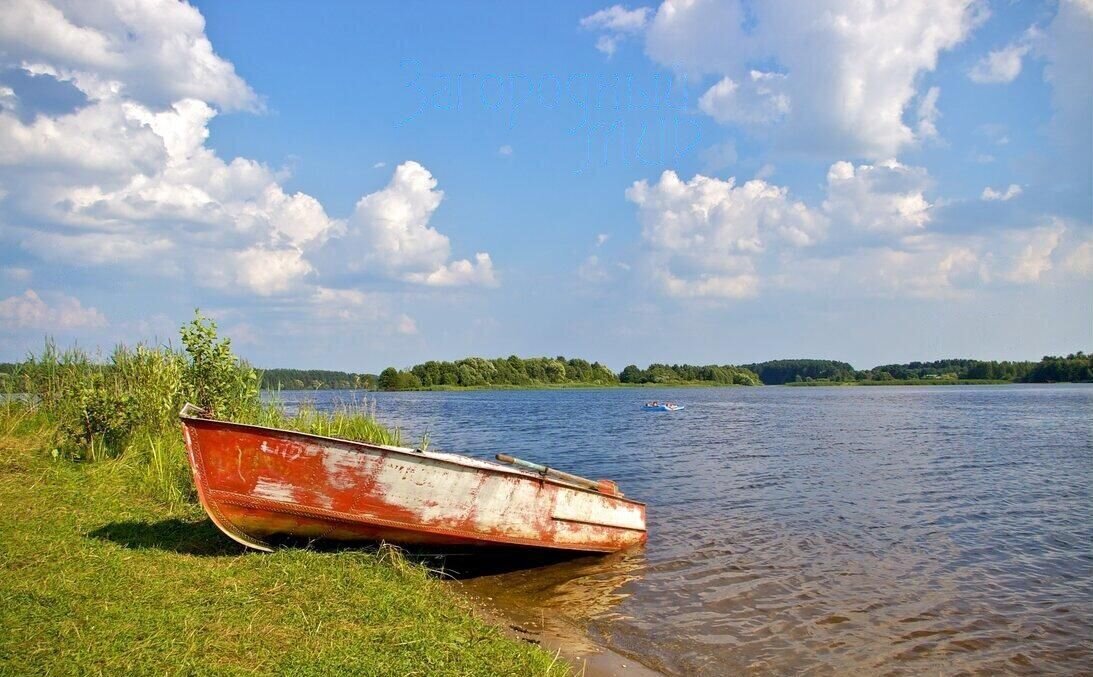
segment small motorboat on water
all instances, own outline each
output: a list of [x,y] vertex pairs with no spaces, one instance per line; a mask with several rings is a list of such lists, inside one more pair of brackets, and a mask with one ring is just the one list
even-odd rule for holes
[[646,541],[645,504],[625,497],[612,480],[594,481],[499,453],[497,463],[455,454],[358,442],[206,418],[202,410],[188,403],[179,414],[199,500],[216,527],[246,547],[270,551],[269,538],[278,535],[351,541],[377,541],[426,546],[517,546],[603,553],[619,551]]
[[676,411],[683,410],[686,406],[668,402],[660,402],[654,401],[645,403],[643,408],[647,411]]

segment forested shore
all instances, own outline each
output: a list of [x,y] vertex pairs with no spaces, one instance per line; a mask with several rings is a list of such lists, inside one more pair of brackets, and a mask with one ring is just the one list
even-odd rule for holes
[[[1044,356],[1039,362],[951,359],[882,365],[860,370],[846,362],[821,359],[786,359],[736,365],[652,364],[643,369],[633,364],[616,373],[602,363],[561,356],[521,358],[516,356],[489,359],[476,356],[455,361],[430,361],[402,369],[389,367],[379,373],[273,368],[260,371],[260,387],[269,390],[347,389],[370,390],[424,390],[651,386],[678,386],[697,385],[720,386],[793,385],[797,384],[900,385],[1093,382],[1093,356],[1080,351],[1064,356]],[[0,363],[0,382],[26,369],[24,363]]]

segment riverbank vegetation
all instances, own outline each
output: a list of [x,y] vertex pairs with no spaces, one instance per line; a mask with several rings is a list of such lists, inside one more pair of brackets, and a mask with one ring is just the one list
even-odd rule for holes
[[527,387],[557,385],[611,385],[617,383],[617,377],[610,369],[597,362],[590,363],[582,359],[567,359],[561,356],[553,358],[545,357],[521,358],[514,355],[506,358],[489,359],[473,357],[452,362],[442,361],[430,361],[416,365],[407,370],[400,370],[390,367],[380,373],[377,383],[379,388],[385,390],[399,390],[438,387],[463,387],[516,386]]
[[427,362],[402,371],[390,366],[379,375],[376,386],[381,390],[571,387],[588,386],[604,387],[649,385],[670,386],[693,385],[794,385],[798,384],[895,385],[995,384],[1025,382],[1093,382],[1093,362],[1089,355],[1079,352],[1063,357],[1045,357],[1039,362],[956,359],[883,365],[860,371],[846,362],[818,359],[789,359],[739,365],[650,364],[645,370],[631,364],[616,374],[600,363],[562,357],[521,359],[515,356],[493,359],[469,358],[455,362]]
[[261,371],[261,388],[268,390],[312,390],[339,389],[376,390],[377,376],[373,374],[345,372],[326,370],[310,370],[274,368]]
[[643,370],[634,365],[627,366],[619,375],[619,382],[623,384],[641,384],[674,385],[694,384],[743,385],[749,386],[762,385],[758,375],[747,368],[728,365],[708,365],[702,366],[653,364]]
[[992,361],[968,359],[955,359],[882,365],[866,370],[855,370],[849,364],[824,360],[782,360],[746,366],[757,372],[766,384],[785,384],[903,385],[946,385],[1024,383],[1093,382],[1093,357],[1080,351],[1063,357],[1045,356],[1040,362],[1018,361]]
[[41,353],[5,372],[0,400],[0,543],[0,674],[140,673],[387,674],[542,674],[567,670],[541,649],[512,640],[477,618],[465,601],[395,550],[321,552],[311,549],[290,549],[271,554],[247,553],[213,528],[196,502],[176,413],[187,400],[222,418],[384,443],[400,441],[360,408],[325,414],[306,408],[292,416],[259,396],[259,374],[233,354],[228,340],[217,338],[214,324],[199,316],[182,330],[183,350],[152,346],[118,347],[107,360],[95,360],[81,350],[59,351],[49,343]]

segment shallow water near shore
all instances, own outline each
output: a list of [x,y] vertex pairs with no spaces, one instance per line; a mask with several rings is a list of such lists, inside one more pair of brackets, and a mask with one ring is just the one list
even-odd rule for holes
[[[644,550],[601,558],[593,557],[477,577],[462,583],[473,593],[532,617],[562,617],[612,649],[670,674],[727,674],[738,671],[899,673],[980,671],[1079,673],[1093,670],[1093,386],[1088,385],[948,387],[632,389],[373,393],[380,422],[401,428],[406,444],[416,444],[428,432],[431,448],[489,458],[501,451],[589,477],[615,479],[627,495],[647,502],[650,537]],[[354,398],[348,391],[282,392],[286,406],[308,399],[323,409]],[[681,412],[644,412],[640,404],[653,399],[686,404]]]

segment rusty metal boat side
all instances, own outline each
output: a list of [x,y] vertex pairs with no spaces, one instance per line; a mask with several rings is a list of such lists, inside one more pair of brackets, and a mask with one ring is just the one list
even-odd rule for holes
[[356,442],[278,429],[201,418],[188,406],[180,415],[189,459],[200,501],[213,522],[229,537],[251,548],[269,551],[268,538],[276,535],[444,546],[521,546],[594,552],[614,552],[646,541],[645,505],[617,493],[612,482],[591,483],[601,490],[565,481],[553,476],[459,455]]

